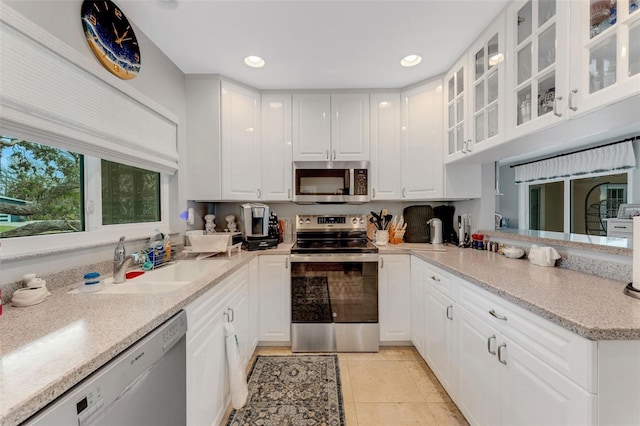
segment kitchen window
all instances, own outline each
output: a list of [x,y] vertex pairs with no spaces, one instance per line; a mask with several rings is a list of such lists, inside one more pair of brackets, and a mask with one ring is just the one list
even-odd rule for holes
[[606,236],[607,218],[615,218],[620,204],[627,203],[629,190],[628,183],[630,178],[629,173],[619,173],[615,174],[603,174],[571,179],[567,178],[550,182],[522,185],[523,197],[525,204],[523,211],[526,215],[522,223],[527,224],[529,230],[553,231],[557,232],[592,235],[597,236]]
[[[161,224],[163,200],[168,192],[167,178],[161,173],[81,154],[66,150],[20,139],[2,136],[0,140],[0,238],[8,240],[4,245],[8,246],[11,240],[23,240],[27,237],[37,236],[47,241],[41,248],[53,242],[53,246],[64,245],[64,238],[70,234],[80,234],[87,233],[118,234],[131,232],[136,225],[143,224],[147,230],[151,224]],[[60,239],[55,242],[55,235]]]

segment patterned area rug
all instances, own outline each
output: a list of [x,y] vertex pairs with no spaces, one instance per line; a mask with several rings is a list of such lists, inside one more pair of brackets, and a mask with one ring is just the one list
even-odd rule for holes
[[248,380],[249,393],[246,404],[242,409],[232,411],[226,426],[258,425],[269,426],[309,426],[313,425],[344,426],[345,422],[337,355],[294,355],[292,356],[257,356]]

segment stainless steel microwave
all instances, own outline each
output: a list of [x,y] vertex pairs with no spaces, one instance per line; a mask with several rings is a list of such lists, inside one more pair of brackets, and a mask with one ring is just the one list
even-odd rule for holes
[[300,204],[331,203],[350,203],[357,204],[370,202],[368,173],[369,161],[334,162],[328,161],[319,162],[294,162],[294,192],[293,201]]

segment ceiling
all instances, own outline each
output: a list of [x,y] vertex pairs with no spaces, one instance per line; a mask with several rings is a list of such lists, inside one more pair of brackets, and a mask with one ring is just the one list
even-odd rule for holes
[[[400,88],[445,72],[501,10],[508,0],[347,1],[325,0],[254,1],[180,0],[115,0],[132,23],[147,35],[185,74],[221,74],[260,89],[287,89]],[[243,58],[249,55],[257,55],[266,59],[266,67],[254,70],[244,65]],[[400,59],[409,54],[420,54],[423,59],[419,65],[409,68],[400,67]]]

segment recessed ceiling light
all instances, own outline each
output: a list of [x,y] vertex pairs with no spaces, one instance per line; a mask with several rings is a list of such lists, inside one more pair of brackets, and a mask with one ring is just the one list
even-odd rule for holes
[[264,66],[266,61],[262,58],[258,56],[248,56],[244,58],[244,60],[245,64],[250,67],[255,68],[260,68]]
[[422,60],[421,56],[420,56],[416,54],[412,54],[404,57],[401,61],[401,65],[405,67],[410,67],[418,65],[421,61]]

